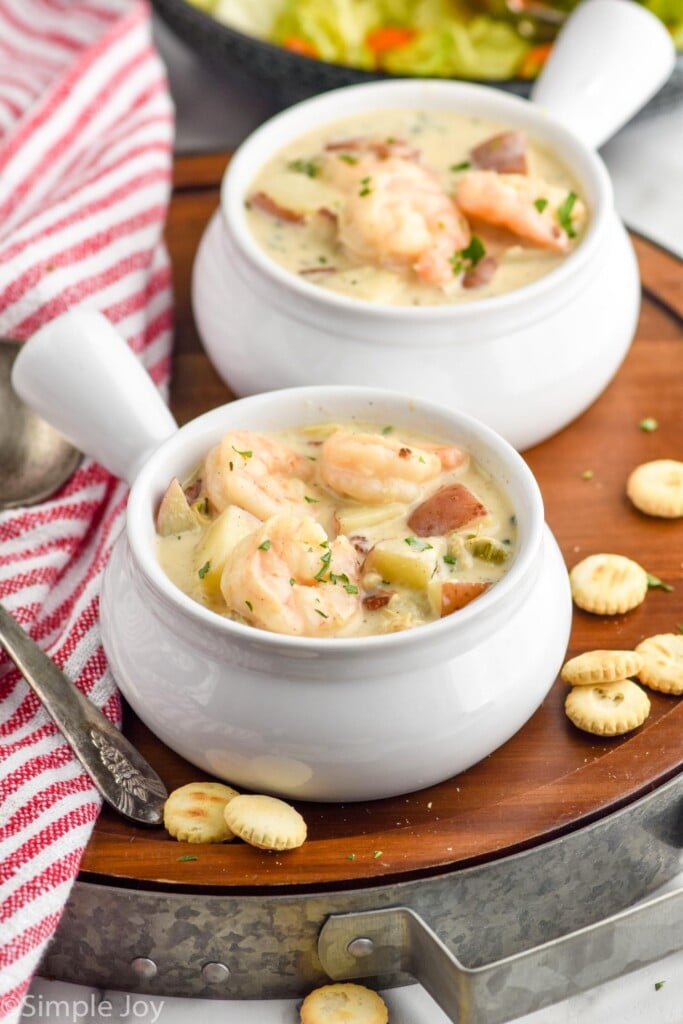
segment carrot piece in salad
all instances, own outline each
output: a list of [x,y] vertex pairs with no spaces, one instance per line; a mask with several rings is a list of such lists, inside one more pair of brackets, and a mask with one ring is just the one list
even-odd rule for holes
[[297,54],[315,59],[317,59],[319,55],[315,46],[307,40],[299,36],[292,35],[285,38],[282,44],[284,48]]
[[381,26],[368,32],[365,40],[368,47],[377,58],[386,52],[400,47],[412,41],[416,35],[416,30],[408,27],[392,26]]
[[553,43],[545,43],[533,47],[525,54],[520,65],[518,74],[522,78],[528,79],[537,77],[551,53]]

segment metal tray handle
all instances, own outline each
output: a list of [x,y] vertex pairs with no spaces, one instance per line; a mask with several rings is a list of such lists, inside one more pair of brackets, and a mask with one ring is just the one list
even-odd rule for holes
[[322,927],[318,942],[318,952],[324,970],[335,981],[407,972],[419,981],[454,1024],[502,1024],[570,997],[616,977],[638,969],[683,947],[683,888],[634,906],[599,922],[520,953],[472,969],[465,966],[447,948],[416,912],[404,907],[330,916]]

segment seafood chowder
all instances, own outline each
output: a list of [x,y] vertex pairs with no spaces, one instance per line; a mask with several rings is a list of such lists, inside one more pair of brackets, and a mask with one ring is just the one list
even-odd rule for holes
[[172,480],[157,510],[158,556],[163,570],[184,593],[223,616],[272,632],[307,637],[351,637],[400,631],[455,613],[498,581],[513,558],[516,540],[515,516],[501,488],[464,450],[393,428],[352,424],[308,426],[271,434],[232,429],[212,448],[188,481]]
[[396,110],[345,119],[303,136],[280,150],[259,172],[246,199],[248,225],[260,247],[277,263],[321,288],[366,301],[398,305],[428,305],[463,302],[505,293],[535,280],[559,265],[580,241],[588,216],[576,182],[559,160],[520,131],[445,110]]

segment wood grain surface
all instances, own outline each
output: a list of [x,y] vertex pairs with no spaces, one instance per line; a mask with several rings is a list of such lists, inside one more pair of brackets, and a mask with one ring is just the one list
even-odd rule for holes
[[[579,732],[566,719],[562,706],[567,687],[558,680],[540,709],[516,736],[477,766],[443,784],[404,797],[361,804],[300,804],[310,835],[302,848],[281,855],[259,851],[241,843],[195,846],[174,841],[162,830],[139,829],[104,809],[82,862],[82,879],[123,884],[252,893],[366,886],[451,870],[506,855],[565,833],[630,803],[680,772],[683,766],[683,700],[652,693],[652,713],[643,727],[626,737],[604,740]],[[626,615],[601,618],[575,610],[569,654],[598,647],[628,648],[655,633],[683,631],[683,520],[655,520],[638,513],[625,497],[624,484],[629,471],[640,462],[661,457],[683,458],[683,268],[679,260],[642,239],[634,238],[643,284],[643,301],[636,339],[616,379],[593,406],[560,434],[524,454],[543,490],[547,519],[569,567],[590,552],[613,551],[632,557],[674,590],[650,589],[643,605]],[[216,154],[178,160],[167,237],[173,263],[177,307],[172,408],[180,423],[234,397],[209,364],[199,342],[190,306],[191,267],[201,235],[218,202],[218,184],[228,156]],[[170,790],[203,774],[167,749],[128,710],[123,729],[155,766]],[[658,429],[646,433],[638,425],[645,416],[657,419]]]

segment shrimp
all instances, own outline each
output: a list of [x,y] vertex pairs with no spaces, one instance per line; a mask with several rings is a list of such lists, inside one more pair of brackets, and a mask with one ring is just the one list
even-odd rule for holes
[[237,505],[262,520],[282,511],[310,512],[308,505],[314,499],[306,482],[312,476],[312,463],[279,440],[247,429],[227,432],[219,443],[211,449],[205,459],[203,473],[203,488],[212,506],[219,512],[231,504]]
[[392,268],[411,267],[420,279],[440,286],[454,280],[454,272],[451,262],[454,252],[467,246],[470,236],[468,224],[452,200],[445,192],[434,174],[415,161],[396,156],[381,158],[366,154],[354,164],[335,171],[336,183],[348,193],[338,217],[338,239],[343,248],[355,259],[377,266]]
[[436,477],[443,469],[459,465],[465,457],[458,449],[439,447],[435,448],[408,446],[397,440],[380,434],[356,433],[340,429],[325,440],[322,446],[319,471],[321,481],[339,494],[370,504],[397,502],[408,504],[420,497],[422,485]]
[[349,539],[342,536],[330,541],[324,529],[312,516],[278,514],[269,519],[253,533],[244,538],[230,553],[221,578],[221,589],[229,609],[253,625],[273,632],[299,636],[327,636],[338,633],[353,622],[362,610],[359,582],[359,558]]
[[[569,235],[558,219],[558,210],[567,198],[567,191],[540,180],[517,174],[502,174],[488,170],[466,172],[459,178],[455,188],[455,200],[466,216],[477,218],[487,223],[502,227],[540,247],[564,253],[570,248],[571,242]],[[581,202],[575,202],[571,210],[572,224],[577,223],[583,218],[585,210]]]

